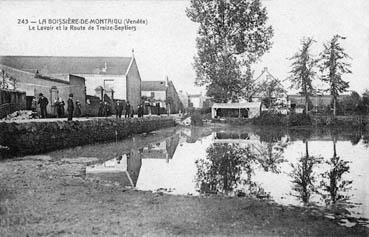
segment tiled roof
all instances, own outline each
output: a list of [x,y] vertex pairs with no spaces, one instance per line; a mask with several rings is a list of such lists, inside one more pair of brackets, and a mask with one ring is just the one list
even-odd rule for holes
[[35,72],[38,70],[40,74],[48,75],[49,74],[100,74],[123,75],[126,73],[132,59],[131,57],[80,57],[58,56],[0,56],[0,64],[26,71]]
[[164,81],[141,81],[141,91],[165,91],[166,89],[166,82]]

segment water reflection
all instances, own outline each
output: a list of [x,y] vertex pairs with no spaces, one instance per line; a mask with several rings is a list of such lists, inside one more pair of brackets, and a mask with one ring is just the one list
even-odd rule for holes
[[291,163],[291,167],[294,169],[290,175],[293,179],[292,180],[293,185],[292,189],[294,192],[292,195],[296,197],[302,201],[304,205],[309,204],[312,193],[316,192],[316,178],[317,174],[313,172],[316,165],[321,163],[322,159],[320,157],[310,156],[309,153],[309,147],[308,140],[305,140],[305,155],[300,158],[296,164]]
[[100,164],[93,165],[86,167],[86,175],[90,177],[97,178],[110,181],[119,184],[123,186],[128,186],[135,187],[137,182],[140,170],[142,163],[141,155],[142,153],[137,150],[133,149],[128,153],[124,154],[116,158],[112,159]]
[[[255,196],[265,196],[265,192],[256,182],[252,181],[253,170],[253,166],[257,160],[255,155],[249,147],[242,147],[238,144],[218,143],[213,143],[206,151],[207,155],[205,159],[200,159],[196,160],[197,173],[196,174],[196,186],[200,193],[222,193],[228,195],[237,193],[237,195],[243,195],[247,194]],[[239,137],[235,137],[237,140]]]
[[350,172],[349,162],[342,159],[337,155],[336,146],[337,141],[334,137],[333,144],[333,155],[330,159],[325,162],[328,166],[328,169],[321,174],[323,179],[320,184],[320,188],[322,189],[321,193],[322,197],[327,204],[337,204],[337,201],[341,203],[349,201],[349,196],[347,193],[352,189],[351,185],[353,181],[345,179],[343,175]]
[[[235,196],[250,196],[260,198],[269,198],[281,204],[313,206],[333,214],[336,219],[353,221],[353,217],[369,217],[368,194],[367,186],[369,161],[368,157],[369,135],[360,131],[340,131],[301,129],[297,130],[239,127],[225,127],[213,128],[206,127],[202,128],[182,128],[166,137],[161,137],[148,145],[138,148],[133,145],[129,151],[120,153],[126,153],[127,160],[121,155],[115,155],[110,163],[104,165],[105,169],[110,166],[116,167],[126,163],[126,168],[119,168],[130,175],[131,183],[128,178],[120,177],[125,186],[134,186],[142,190],[172,190],[171,193],[196,195],[205,194],[221,194]],[[366,223],[365,219],[359,221]]]
[[142,164],[142,159],[165,159],[167,163],[171,159],[172,159],[179,142],[179,135],[175,134],[174,136],[169,137],[162,141],[155,143],[149,145],[141,148],[132,148],[129,152],[107,161],[101,164],[97,164],[86,167],[86,175],[93,178],[98,178],[112,182],[117,183],[123,186],[137,187],[136,186]]

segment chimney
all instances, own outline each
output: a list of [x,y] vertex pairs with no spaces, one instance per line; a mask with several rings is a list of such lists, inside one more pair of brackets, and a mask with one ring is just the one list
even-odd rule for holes
[[268,67],[264,67],[263,70],[263,72],[267,72],[268,71]]
[[134,48],[132,48],[132,58],[134,58]]

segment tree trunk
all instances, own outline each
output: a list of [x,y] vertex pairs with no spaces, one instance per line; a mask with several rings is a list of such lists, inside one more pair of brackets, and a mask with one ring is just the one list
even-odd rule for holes
[[336,99],[337,98],[333,97],[333,116],[335,119],[336,115]]

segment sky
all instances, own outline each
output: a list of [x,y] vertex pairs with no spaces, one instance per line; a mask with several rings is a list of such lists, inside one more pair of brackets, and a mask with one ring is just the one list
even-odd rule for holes
[[[194,86],[195,72],[193,68],[193,58],[196,54],[196,39],[198,25],[192,22],[186,17],[185,10],[189,5],[189,0],[165,1],[161,0],[121,1],[84,1],[80,0],[30,1],[21,0],[15,1],[0,0],[0,9],[7,14],[0,14],[0,29],[1,33],[0,50],[0,55],[81,56],[131,56],[133,48],[142,80],[163,80],[167,76],[173,81],[177,89],[186,91],[190,93],[199,93],[204,89]],[[305,36],[311,36],[317,41],[313,48],[313,53],[317,55],[322,49],[322,44],[326,42],[335,34],[340,34],[347,37],[342,43],[347,52],[352,58],[352,74],[345,77],[350,83],[352,89],[362,93],[369,85],[369,22],[368,18],[369,6],[369,0],[264,0],[263,4],[267,7],[269,18],[268,23],[274,27],[273,47],[253,67],[257,77],[263,68],[268,67],[270,72],[286,84],[291,61],[287,60],[300,48],[300,40]],[[118,18],[143,19],[147,21],[147,25],[138,25],[136,31],[119,31],[115,32],[103,31],[31,31],[27,29],[30,24],[18,24],[18,19],[27,19],[31,20],[65,18]]]

